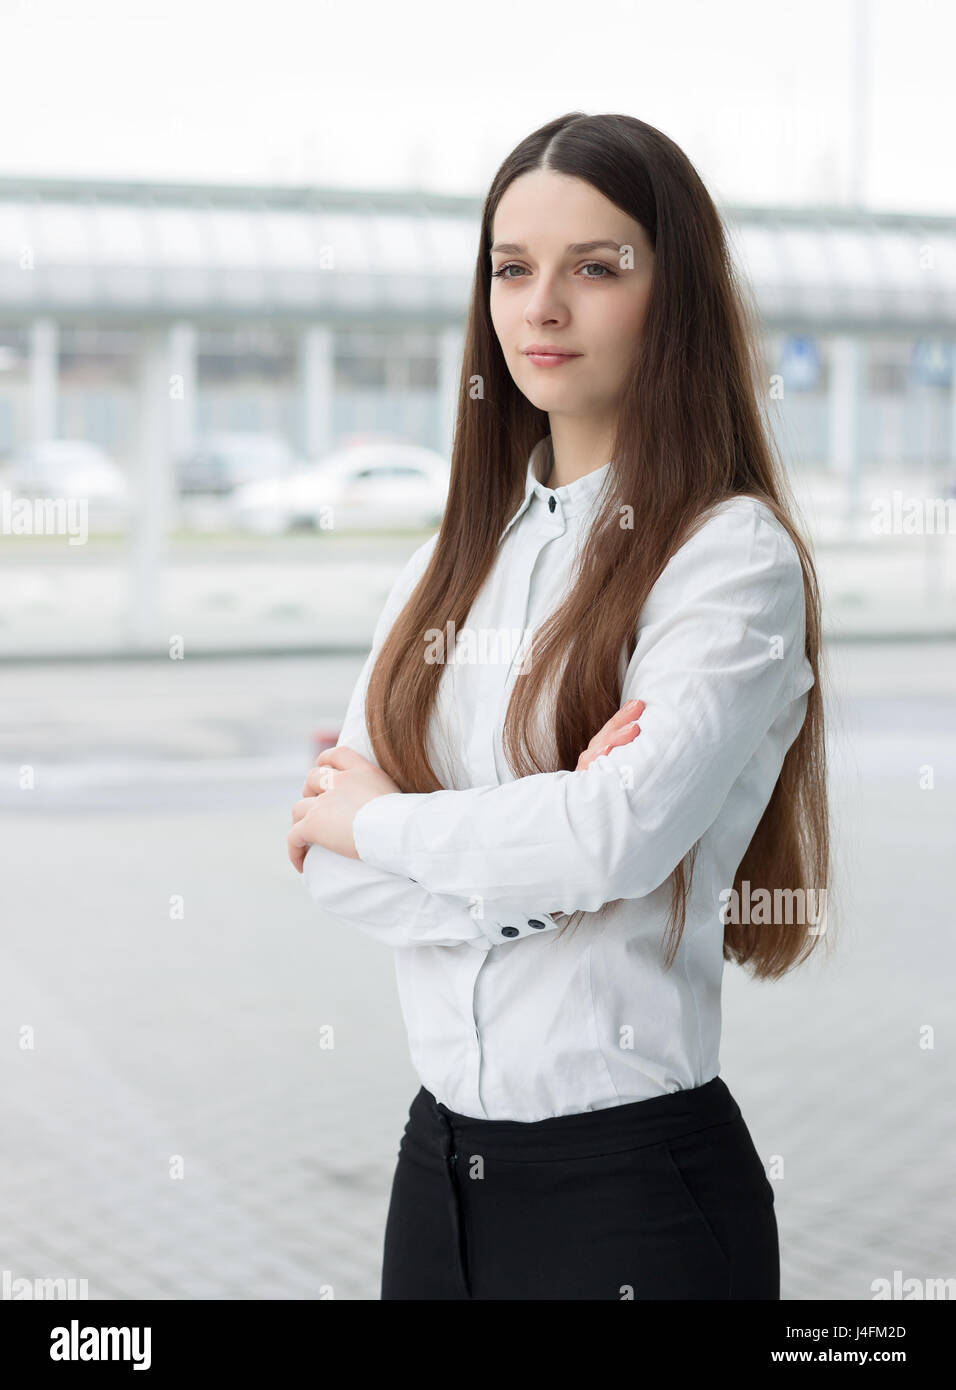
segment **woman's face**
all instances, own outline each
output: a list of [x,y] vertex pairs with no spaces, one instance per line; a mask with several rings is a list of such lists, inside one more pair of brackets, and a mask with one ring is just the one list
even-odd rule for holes
[[[507,365],[518,388],[536,407],[553,415],[590,416],[598,420],[613,418],[625,384],[634,365],[652,280],[654,253],[644,229],[584,180],[538,169],[514,179],[499,202],[492,224],[490,313]],[[528,347],[538,344],[577,354],[554,365],[527,355]],[[592,242],[605,242],[603,246],[575,249]]]

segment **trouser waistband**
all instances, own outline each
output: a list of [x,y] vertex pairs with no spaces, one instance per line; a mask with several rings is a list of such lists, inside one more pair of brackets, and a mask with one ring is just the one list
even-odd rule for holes
[[420,1094],[444,1130],[451,1130],[457,1143],[474,1146],[478,1153],[531,1161],[542,1159],[583,1157],[622,1151],[673,1140],[709,1127],[741,1120],[741,1109],[719,1074],[701,1086],[596,1110],[532,1121],[492,1120],[462,1115],[448,1108],[423,1086]]

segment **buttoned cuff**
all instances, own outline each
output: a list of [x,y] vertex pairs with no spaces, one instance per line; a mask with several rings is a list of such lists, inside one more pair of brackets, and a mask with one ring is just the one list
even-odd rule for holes
[[[406,818],[430,793],[401,793],[395,792],[376,797],[364,804],[353,818],[352,834],[357,854],[364,863],[382,870],[408,877],[402,844]],[[475,912],[474,919],[491,944],[499,944],[557,929],[559,925],[548,914],[535,910],[530,911],[512,901],[497,900],[483,903],[477,895],[472,898],[462,898],[485,910]]]
[[559,924],[546,914],[539,912],[530,917],[507,905],[497,901],[488,905],[489,915],[484,918],[476,919],[487,938],[494,944],[500,944],[526,936],[539,935],[548,930],[556,930]]

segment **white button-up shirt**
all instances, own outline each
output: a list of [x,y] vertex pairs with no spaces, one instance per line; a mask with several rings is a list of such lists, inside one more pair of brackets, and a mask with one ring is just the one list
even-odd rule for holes
[[[353,823],[358,861],[312,845],[303,862],[307,889],[331,916],[392,946],[411,1059],[422,1084],[452,1110],[474,1117],[528,1121],[604,1108],[703,1084],[718,1074],[724,899],[778,779],[784,757],[803,724],[813,673],[805,654],[804,584],[796,547],[767,505],[745,496],[724,501],[666,565],[638,618],[636,647],[625,672],[620,700],[643,699],[639,736],[580,770],[513,777],[500,741],[505,711],[533,632],[555,609],[598,506],[611,464],[555,490],[544,486],[552,458],[548,436],[530,454],[524,499],[503,533],[495,563],[461,630],[446,634],[442,675],[427,746],[443,791],[385,795],[362,806]],[[389,593],[338,740],[375,762],[364,721],[366,684],[382,643],[430,560],[437,534],[415,551]],[[665,971],[663,941],[670,904],[669,874],[700,839],[682,941],[672,966]],[[551,913],[591,912],[619,898],[603,919],[583,918],[559,934]]]

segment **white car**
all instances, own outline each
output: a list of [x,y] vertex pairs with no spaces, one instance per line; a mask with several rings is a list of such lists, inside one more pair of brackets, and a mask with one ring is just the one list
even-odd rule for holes
[[129,521],[130,499],[128,482],[124,473],[103,449],[87,441],[66,439],[44,439],[22,447],[14,453],[2,471],[2,484],[18,497],[44,497],[87,500],[90,524],[97,527],[123,526]]
[[323,530],[385,530],[426,528],[439,525],[447,498],[449,467],[443,456],[422,447],[397,443],[376,443],[356,446],[334,453],[322,461],[283,477],[265,479],[239,487],[231,498],[230,519],[237,528],[260,534],[281,534],[301,527]]

